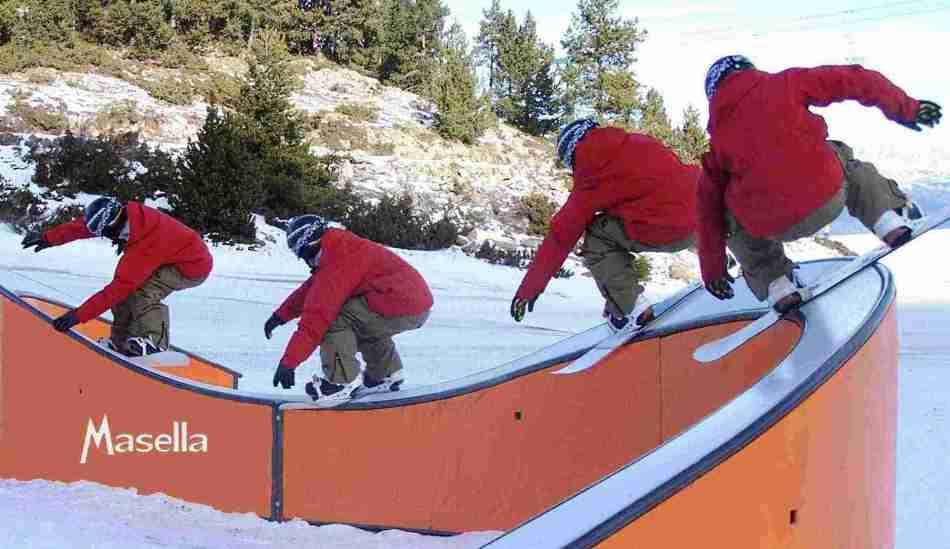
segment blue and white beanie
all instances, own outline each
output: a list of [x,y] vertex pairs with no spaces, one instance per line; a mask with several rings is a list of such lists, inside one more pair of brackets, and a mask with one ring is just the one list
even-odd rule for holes
[[711,99],[715,93],[721,81],[730,74],[736,71],[754,68],[754,66],[750,60],[742,55],[729,55],[721,58],[711,65],[707,73],[705,81],[705,91],[707,99]]
[[100,237],[103,236],[105,230],[116,219],[120,212],[122,205],[117,199],[110,197],[100,197],[88,204],[84,210],[85,224],[90,233]]
[[572,122],[563,127],[560,131],[557,144],[557,155],[561,162],[573,171],[574,155],[577,144],[584,138],[589,131],[599,126],[595,120],[588,118],[584,118]]

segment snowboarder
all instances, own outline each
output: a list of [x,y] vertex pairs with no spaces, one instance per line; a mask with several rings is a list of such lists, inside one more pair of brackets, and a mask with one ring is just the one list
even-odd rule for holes
[[[395,334],[420,328],[428,319],[433,299],[425,280],[414,268],[394,253],[379,244],[356,236],[339,225],[315,215],[304,215],[292,219],[287,226],[287,244],[293,253],[311,268],[311,277],[289,296],[264,324],[265,337],[270,339],[275,328],[300,316],[298,327],[288,344],[273,377],[273,385],[289,389],[295,385],[295,368],[309,357],[319,345],[324,377],[314,376],[313,382],[306,385],[306,391],[321,407],[337,406],[353,396],[398,390],[403,380],[402,363],[392,338]],[[356,358],[357,351],[361,353],[367,365],[360,384],[360,366]]]
[[854,158],[851,147],[839,141],[829,141],[825,120],[808,108],[849,100],[879,108],[889,119],[920,132],[921,125],[932,127],[941,120],[941,107],[932,101],[915,100],[879,73],[856,65],[790,69],[774,74],[758,70],[745,56],[733,55],[718,59],[707,72],[705,89],[709,104],[710,150],[702,157],[703,175],[700,182],[697,238],[703,280],[709,293],[722,300],[733,297],[732,278],[726,270],[726,243],[736,256],[752,293],[783,314],[801,303],[801,283],[795,273],[796,265],[786,257],[782,243],[812,235],[836,219],[845,207],[888,246],[897,247],[909,240],[914,221],[923,217],[919,208],[901,191],[895,181],[883,177],[872,164]]
[[137,202],[122,203],[113,197],[99,197],[86,206],[83,217],[41,232],[31,232],[21,241],[24,249],[33,247],[36,252],[80,239],[96,237],[110,238],[121,256],[111,283],[88,299],[79,307],[66,313],[54,320],[53,327],[63,333],[78,324],[92,320],[111,308],[113,316],[111,335],[99,343],[128,356],[143,356],[169,349],[169,308],[161,302],[173,292],[195,287],[204,282],[212,270],[212,256],[198,233],[166,214]]
[[[551,226],[511,303],[510,315],[520,322],[573,249],[581,235],[585,234],[581,255],[605,301],[604,314],[614,332],[626,327],[643,291],[633,260],[637,252],[677,252],[692,246],[695,223],[696,186],[700,171],[697,167],[682,163],[673,151],[652,137],[612,127],[600,127],[592,119],[580,119],[563,127],[558,136],[557,155],[560,162],[573,172],[573,188],[566,202],[551,220]],[[641,305],[635,323],[641,326],[653,318],[653,308]]]

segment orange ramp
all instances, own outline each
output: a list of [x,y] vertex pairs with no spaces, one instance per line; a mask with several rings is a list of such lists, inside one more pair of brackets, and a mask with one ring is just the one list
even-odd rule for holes
[[[782,322],[718,364],[700,368],[689,356],[695,346],[734,330],[762,313],[761,305],[741,290],[735,301],[720,303],[697,291],[668,314],[656,326],[591,369],[572,375],[551,375],[604,337],[603,325],[493,370],[430,387],[411,387],[396,394],[369,397],[334,410],[315,410],[305,397],[251,394],[228,386],[227,370],[197,358],[192,372],[166,372],[139,367],[77,335],[60,336],[48,326],[51,302],[33,297],[27,300],[2,288],[0,328],[0,476],[68,481],[86,479],[114,486],[134,487],[145,493],[161,492],[230,511],[247,511],[276,520],[302,518],[309,521],[436,532],[508,529],[643,456],[650,457],[695,431],[695,422],[721,416],[733,403],[767,379],[798,350],[805,320]],[[101,447],[91,450],[86,464],[78,463],[89,422],[101,429],[101,417],[108,416],[112,433],[147,434],[172,433],[187,421],[189,432],[207,437],[205,452],[131,452],[109,456]],[[53,388],[32,386],[34,364],[63,373]],[[212,371],[224,377],[215,387]]]
[[493,549],[520,547],[645,547],[890,549],[894,548],[897,381],[897,349],[894,283],[887,269],[878,265],[849,280],[825,296],[806,305],[798,314],[803,334],[788,357],[738,397],[655,450],[633,461],[487,545]]

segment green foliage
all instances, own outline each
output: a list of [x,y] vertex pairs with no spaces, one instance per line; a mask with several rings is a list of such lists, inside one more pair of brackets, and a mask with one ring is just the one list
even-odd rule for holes
[[35,131],[52,134],[60,134],[69,128],[68,120],[62,110],[53,108],[43,104],[31,104],[25,95],[15,95],[11,113],[14,120],[7,123],[14,131]]
[[437,68],[437,60],[442,49],[443,30],[448,11],[440,0],[384,0],[384,12],[380,46],[381,60],[379,70],[380,79],[409,90],[425,94]]
[[554,215],[557,209],[557,204],[546,195],[539,192],[533,192],[521,198],[519,206],[519,213],[528,218],[529,223],[528,232],[530,235],[542,236],[546,235],[549,229],[551,219]]
[[675,130],[673,145],[681,160],[688,163],[698,164],[701,156],[709,147],[709,139],[705,129],[701,124],[699,111],[691,105],[684,111],[682,125]]
[[459,232],[456,224],[446,211],[440,219],[433,221],[417,211],[412,196],[407,193],[399,197],[384,196],[374,205],[364,202],[351,209],[344,222],[348,229],[360,236],[388,246],[407,249],[421,249],[430,250],[448,248],[456,243]]
[[448,35],[440,69],[432,87],[432,93],[437,111],[434,116],[434,127],[438,133],[447,139],[457,140],[467,144],[473,144],[479,136],[483,134],[488,125],[489,100],[477,96],[476,79],[464,32],[457,22],[451,28]]
[[173,215],[189,226],[219,242],[252,241],[256,235],[251,213],[261,202],[264,192],[261,179],[259,159],[247,148],[240,128],[230,113],[221,114],[216,108],[209,107],[205,122],[195,141],[189,144],[180,164],[180,176],[168,190],[168,199]]
[[513,12],[505,14],[486,12],[486,17],[496,18],[483,21],[479,51],[484,59],[487,54],[490,69],[493,73],[490,79],[490,85],[496,99],[495,110],[499,116],[531,134],[542,135],[556,126],[560,108],[553,72],[554,54],[553,48],[541,42],[537,34],[536,23],[529,11],[524,22],[519,28]]
[[646,31],[640,29],[636,20],[627,20],[614,15],[618,10],[620,0],[579,0],[566,35],[561,43],[567,54],[567,61],[562,78],[566,86],[565,102],[569,103],[572,111],[578,104],[591,108],[603,118],[625,117],[633,102],[629,84],[632,80],[629,71],[635,60],[635,52],[638,45],[645,40]]
[[364,122],[373,123],[377,121],[379,117],[379,107],[375,105],[354,103],[343,103],[336,106],[335,111],[345,115],[354,120]]
[[140,141],[138,134],[129,133],[98,138],[89,138],[68,132],[63,136],[51,141],[31,140],[23,159],[36,164],[33,181],[55,195],[61,195],[73,198],[79,193],[114,195],[123,200],[142,200],[154,197],[160,188],[165,188],[174,176],[174,164],[170,155],[157,149],[153,149]]
[[30,190],[28,185],[17,187],[9,183],[0,176],[0,223],[10,224],[18,232],[23,232],[30,223],[32,219],[42,211],[42,202]]
[[631,261],[637,274],[639,283],[643,284],[647,282],[651,279],[652,271],[652,266],[648,258],[644,255],[634,255]]
[[134,0],[113,0],[106,7],[96,29],[96,35],[102,43],[114,46],[130,48],[134,56],[141,59],[150,57],[169,47],[174,35],[174,31],[167,21],[165,12],[160,2],[134,2]]
[[[482,244],[478,250],[473,254],[476,258],[481,259],[491,264],[508,266],[524,270],[529,267],[535,256],[535,252],[522,249],[510,250],[496,246],[493,242],[486,240]],[[575,273],[568,269],[562,267],[554,274],[554,278],[571,278]]]

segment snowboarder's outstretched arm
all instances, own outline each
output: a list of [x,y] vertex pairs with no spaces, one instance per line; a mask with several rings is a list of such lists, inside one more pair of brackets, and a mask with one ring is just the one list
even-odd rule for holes
[[[550,229],[524,277],[515,297],[515,301],[533,302],[544,290],[549,282],[561,267],[592,219],[595,213],[594,206],[589,203],[584,193],[573,192],[564,205],[551,220]],[[513,301],[512,312],[513,317],[515,309]]]
[[39,252],[50,247],[60,245],[74,240],[95,237],[86,227],[84,218],[81,217],[74,220],[49,229],[45,232],[37,231],[31,231],[26,234],[21,242],[21,246],[25,249],[34,248],[34,252]]
[[831,65],[812,68],[804,68],[790,69],[785,72],[791,83],[800,93],[802,102],[811,106],[826,106],[836,102],[855,100],[865,106],[878,107],[888,119],[904,124],[911,123],[917,119],[920,104],[879,72],[863,68],[859,65]]
[[305,302],[314,277],[310,276],[305,282],[289,295],[274,313],[281,320],[285,323],[299,317],[302,313]]
[[727,270],[725,213],[725,189],[730,176],[720,168],[712,152],[708,150],[702,157],[703,170],[698,185],[697,245],[702,277],[708,291],[720,299],[732,298],[731,279]]
[[43,238],[52,246],[57,246],[81,239],[92,238],[96,236],[89,231],[86,225],[84,217],[80,217],[71,221],[46,230],[43,234]]

